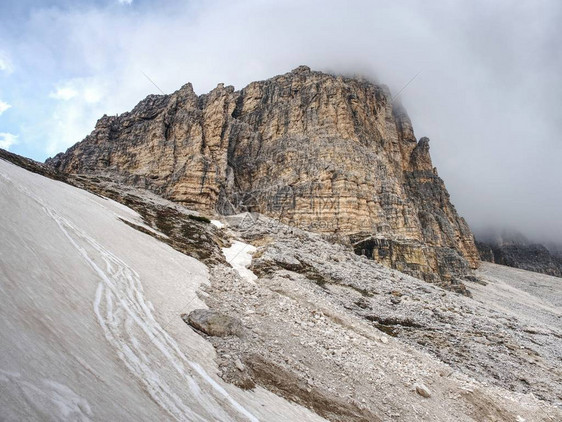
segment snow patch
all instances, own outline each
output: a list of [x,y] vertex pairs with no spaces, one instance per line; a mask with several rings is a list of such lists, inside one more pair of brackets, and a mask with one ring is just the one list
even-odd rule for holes
[[221,221],[217,220],[211,220],[210,222],[216,227],[220,229],[224,228],[226,226]]
[[227,248],[222,248],[223,253],[225,256],[228,263],[238,272],[240,276],[253,283],[258,277],[250,270],[248,268],[251,264],[252,260],[252,256],[256,249],[254,246],[240,241],[234,241],[231,247]]

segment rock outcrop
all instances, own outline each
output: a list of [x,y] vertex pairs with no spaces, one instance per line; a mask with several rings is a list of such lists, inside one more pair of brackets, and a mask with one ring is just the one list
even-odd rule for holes
[[48,160],[47,164],[61,172],[106,174],[122,182],[149,189],[162,196],[199,210],[231,214],[243,211],[256,211],[295,226],[321,233],[333,233],[351,242],[358,254],[366,254],[388,265],[430,281],[451,281],[478,265],[479,258],[470,229],[451,203],[443,182],[432,165],[427,138],[416,139],[410,120],[402,107],[394,103],[387,87],[361,80],[315,72],[303,65],[291,72],[265,81],[253,82],[239,92],[221,83],[208,94],[196,96],[190,83],[170,95],[150,95],[131,111],[118,116],[102,116],[91,134],[66,152]]
[[505,233],[502,235],[497,235],[484,241],[477,241],[476,243],[481,259],[485,261],[558,277],[562,277],[562,257],[557,252],[556,245],[552,245],[550,249],[543,244],[531,242],[519,234]]

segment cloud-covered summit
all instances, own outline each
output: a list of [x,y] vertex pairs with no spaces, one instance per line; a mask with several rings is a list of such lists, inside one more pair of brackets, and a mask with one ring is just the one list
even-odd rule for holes
[[149,93],[159,93],[143,72],[165,92],[173,92],[189,80],[200,94],[223,82],[240,88],[253,80],[265,79],[304,64],[318,70],[361,75],[388,84],[395,94],[416,74],[420,74],[399,96],[411,116],[417,136],[430,136],[434,161],[446,183],[456,205],[477,232],[487,226],[512,226],[532,238],[562,239],[562,179],[558,165],[562,152],[562,81],[562,54],[559,46],[562,39],[562,4],[555,0],[536,2],[489,1],[453,2],[319,1],[221,1],[137,0],[127,5],[114,0],[89,2],[24,0],[0,5],[0,99],[13,107],[0,117],[0,131],[18,136],[18,145],[12,143],[12,151],[41,160],[84,138],[101,115],[126,112]]

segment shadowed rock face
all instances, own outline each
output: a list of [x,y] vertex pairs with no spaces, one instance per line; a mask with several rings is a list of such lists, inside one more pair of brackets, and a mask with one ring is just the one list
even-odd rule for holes
[[445,186],[432,165],[427,137],[417,141],[406,112],[392,101],[388,88],[365,81],[315,72],[302,65],[290,73],[250,84],[239,92],[220,84],[208,94],[197,96],[189,83],[171,95],[149,96],[130,112],[117,116],[104,116],[98,121],[95,130],[84,140],[46,163],[64,173],[105,173],[123,182],[146,188],[189,207],[229,214],[245,211],[256,211],[309,230],[349,237],[357,253],[364,253],[391,266],[429,280],[450,279],[478,266],[478,255],[470,229],[451,204]]
[[481,260],[503,265],[558,277],[562,277],[562,257],[557,256],[555,252],[551,252],[546,246],[526,241],[521,242],[496,240],[488,242],[476,242],[480,254]]

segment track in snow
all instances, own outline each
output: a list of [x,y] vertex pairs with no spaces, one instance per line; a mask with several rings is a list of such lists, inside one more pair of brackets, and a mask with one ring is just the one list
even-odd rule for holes
[[[130,371],[145,387],[153,399],[174,418],[179,421],[225,421],[248,420],[255,422],[259,420],[237,402],[217,383],[211,378],[199,364],[187,358],[175,341],[154,318],[152,304],[144,300],[142,284],[139,275],[118,257],[113,254],[82,230],[60,215],[30,191],[16,184],[6,174],[0,174],[7,181],[11,183],[20,191],[39,204],[47,215],[54,220],[67,239],[87,262],[100,278],[94,301],[94,311],[106,338],[116,351],[119,357]],[[179,387],[183,390],[188,389],[194,401],[187,405],[176,391]],[[228,412],[223,409],[230,409],[235,412]],[[159,365],[164,361],[168,365]],[[170,370],[176,373],[170,375]]]

